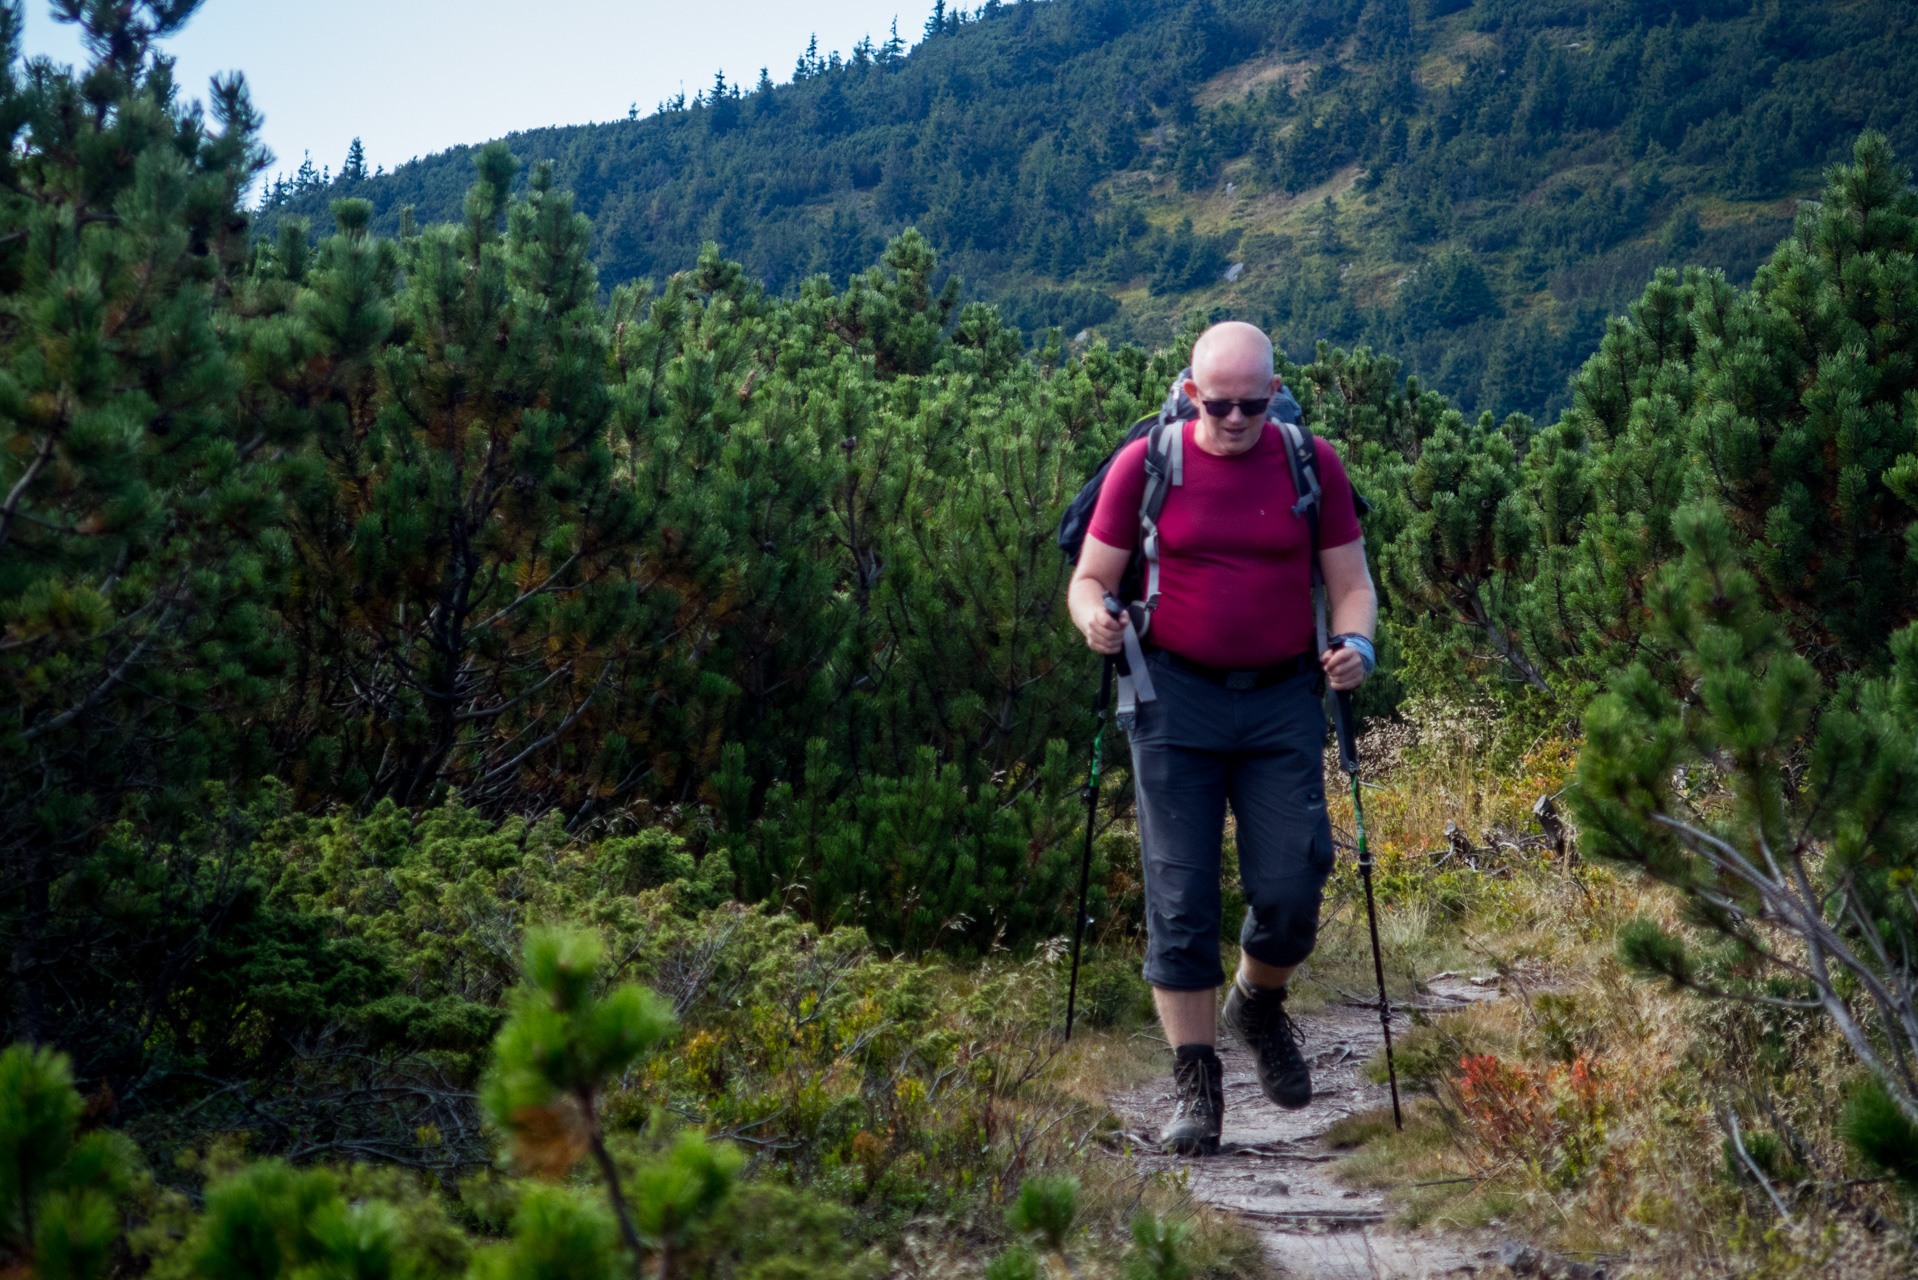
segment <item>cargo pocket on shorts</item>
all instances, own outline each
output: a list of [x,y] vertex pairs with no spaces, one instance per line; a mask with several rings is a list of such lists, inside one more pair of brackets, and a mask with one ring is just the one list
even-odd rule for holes
[[1303,796],[1302,812],[1303,824],[1309,833],[1309,846],[1305,853],[1305,862],[1322,883],[1330,875],[1335,865],[1335,849],[1331,832],[1324,788],[1317,783],[1307,787]]

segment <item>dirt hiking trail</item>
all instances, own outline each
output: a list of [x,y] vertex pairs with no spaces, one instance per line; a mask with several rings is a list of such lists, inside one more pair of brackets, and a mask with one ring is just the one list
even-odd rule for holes
[[[1269,1261],[1279,1273],[1305,1280],[1418,1280],[1465,1276],[1511,1262],[1512,1244],[1491,1233],[1425,1235],[1392,1228],[1382,1193],[1345,1187],[1329,1176],[1332,1163],[1342,1155],[1324,1144],[1325,1131],[1345,1116],[1390,1106],[1389,1089],[1366,1081],[1362,1068],[1383,1042],[1375,1008],[1342,1001],[1297,1019],[1313,1074],[1314,1099],[1304,1110],[1286,1111],[1270,1103],[1259,1090],[1250,1054],[1229,1035],[1222,1037],[1225,1107],[1220,1155],[1196,1159],[1162,1155],[1155,1139],[1173,1101],[1171,1075],[1159,1077],[1110,1100],[1123,1119],[1142,1171],[1186,1171],[1194,1198],[1242,1217],[1259,1235]],[[1457,1009],[1493,997],[1495,992],[1450,975],[1430,983],[1419,1004],[1429,1012]],[[1401,1014],[1393,1024],[1400,1031],[1409,1025]]]

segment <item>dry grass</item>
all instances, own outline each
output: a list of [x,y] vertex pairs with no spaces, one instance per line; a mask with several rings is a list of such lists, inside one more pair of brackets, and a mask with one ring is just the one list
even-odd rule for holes
[[[1627,976],[1613,956],[1618,926],[1638,913],[1675,921],[1672,897],[1624,872],[1559,861],[1530,812],[1540,795],[1555,795],[1567,783],[1575,752],[1566,741],[1500,742],[1488,716],[1428,714],[1411,733],[1369,744],[1384,766],[1364,792],[1367,831],[1378,865],[1382,933],[1394,998],[1413,997],[1423,979],[1446,969],[1498,975],[1499,1001],[1415,1022],[1400,1042],[1400,1078],[1421,1092],[1401,1135],[1379,1116],[1352,1116],[1332,1136],[1357,1150],[1339,1169],[1354,1184],[1388,1189],[1403,1224],[1437,1231],[1497,1226],[1565,1255],[1609,1261],[1612,1275],[1795,1276],[1815,1270],[1857,1279],[1911,1275],[1914,1209],[1880,1184],[1860,1182],[1833,1130],[1844,1087],[1858,1071],[1838,1037],[1815,1017],[1786,1021],[1681,995]],[[1328,919],[1307,979],[1323,988],[1370,990],[1371,973],[1356,877],[1346,856],[1330,891]],[[1728,1106],[1744,1117],[1746,1130],[1784,1149],[1777,1188],[1793,1212],[1786,1223],[1753,1180],[1729,1167],[1720,1116]],[[1350,795],[1334,809],[1335,825],[1352,830]]]
[[1280,80],[1285,82],[1289,91],[1295,94],[1301,90],[1306,80],[1319,64],[1312,59],[1288,59],[1280,54],[1248,61],[1222,71],[1202,85],[1193,96],[1194,102],[1201,107],[1212,107],[1223,101],[1240,99]]
[[[1540,796],[1558,796],[1570,779],[1576,747],[1556,736],[1514,741],[1494,714],[1427,709],[1412,722],[1375,731],[1364,745],[1367,840],[1376,857],[1381,934],[1393,998],[1414,1003],[1428,979],[1447,971],[1495,979],[1496,1000],[1402,1023],[1397,1064],[1410,1101],[1406,1131],[1393,1133],[1386,1113],[1353,1116],[1334,1126],[1329,1141],[1352,1152],[1338,1170],[1351,1183],[1385,1190],[1402,1226],[1433,1232],[1491,1228],[1576,1260],[1605,1262],[1611,1276],[1829,1276],[1837,1280],[1870,1280],[1911,1274],[1915,1208],[1857,1167],[1833,1132],[1845,1089],[1858,1071],[1842,1041],[1816,1016],[1782,1020],[1680,994],[1627,975],[1614,956],[1618,927],[1638,914],[1678,924],[1674,897],[1628,872],[1561,857],[1532,813]],[[1318,950],[1294,986],[1300,1011],[1372,990],[1371,958],[1353,853],[1350,792],[1334,795],[1332,819],[1345,847],[1328,891]],[[1087,1107],[1156,1073],[1163,1049],[1118,1030],[1074,1044],[1051,1088]],[[1784,1151],[1774,1185],[1792,1212],[1786,1223],[1754,1180],[1728,1162],[1721,1117],[1731,1107],[1747,1133]],[[1230,1223],[1200,1214],[1222,1257],[1234,1257]],[[1121,1196],[1131,1184],[1119,1179],[1100,1195]]]
[[1110,1033],[1076,1034],[1060,1065],[1057,1086],[1061,1094],[1104,1108],[1110,1098],[1165,1073],[1166,1048],[1154,1035],[1128,1027]]
[[[1255,1237],[1242,1221],[1192,1198],[1181,1175],[1141,1171],[1124,1153],[1124,1141],[1112,1138],[1120,1123],[1109,1107],[1109,1098],[1165,1071],[1162,1046],[1136,1036],[1136,1022],[1101,1031],[1078,1031],[1028,1087],[1006,1102],[1006,1124],[1045,1134],[1002,1187],[993,1188],[980,1207],[988,1219],[996,1219],[1024,1176],[1066,1174],[1079,1180],[1079,1228],[1066,1254],[1070,1273],[1089,1280],[1120,1276],[1128,1247],[1124,1226],[1143,1210],[1188,1232],[1181,1255],[1195,1276],[1219,1279],[1262,1276],[1265,1266]],[[999,1224],[988,1220],[985,1232],[963,1230],[924,1236],[919,1246],[923,1260],[938,1259],[936,1266],[903,1274],[976,1276],[986,1260],[975,1243]]]
[[[972,1062],[973,1088],[943,1095],[957,1108],[935,1124],[942,1132],[928,1163],[970,1166],[978,1180],[941,1215],[922,1215],[905,1232],[890,1264],[892,1276],[975,1278],[1000,1250],[1019,1245],[1006,1220],[1006,1209],[1029,1178],[1068,1176],[1078,1181],[1078,1212],[1063,1263],[1080,1280],[1119,1280],[1131,1249],[1129,1223],[1143,1211],[1186,1231],[1181,1256],[1194,1276],[1222,1280],[1263,1275],[1265,1267],[1255,1238],[1243,1222],[1193,1199],[1181,1176],[1143,1171],[1130,1159],[1109,1099],[1165,1071],[1163,1046],[1141,1035],[1149,1007],[1144,1001],[1103,1001],[1123,976],[1140,991],[1136,956],[1089,949],[1081,976],[1078,1026],[1069,1044],[1056,1038],[1064,1014],[1068,960],[1064,946],[1049,946],[1024,963],[1004,958],[972,970],[956,966],[943,970],[940,1004],[965,1009],[965,1023],[950,1023],[964,1047],[956,1060]],[[1002,1074],[1002,1084],[984,1089],[979,1083],[987,1069]]]

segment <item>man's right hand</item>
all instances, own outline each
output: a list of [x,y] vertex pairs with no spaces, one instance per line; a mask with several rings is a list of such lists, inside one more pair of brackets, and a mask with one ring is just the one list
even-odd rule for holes
[[1107,597],[1117,590],[1131,556],[1130,550],[1110,546],[1087,534],[1078,564],[1068,589],[1068,614],[1093,651],[1108,655],[1120,654],[1123,646],[1124,625],[1122,616],[1116,616],[1106,603]]
[[1115,617],[1108,612],[1103,602],[1103,593],[1096,582],[1086,582],[1089,591],[1075,589],[1072,595],[1072,613],[1074,621],[1091,649],[1101,654],[1115,655],[1123,649],[1124,626],[1123,617]]

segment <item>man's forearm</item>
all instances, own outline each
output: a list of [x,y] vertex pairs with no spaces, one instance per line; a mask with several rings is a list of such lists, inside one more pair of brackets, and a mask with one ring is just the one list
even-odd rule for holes
[[1331,602],[1331,627],[1333,634],[1360,634],[1369,640],[1375,638],[1378,608],[1376,594],[1370,586],[1366,585],[1348,591]]
[[1103,598],[1107,590],[1097,579],[1089,575],[1076,575],[1070,582],[1068,594],[1068,610],[1075,620],[1083,617],[1088,611],[1103,610]]

